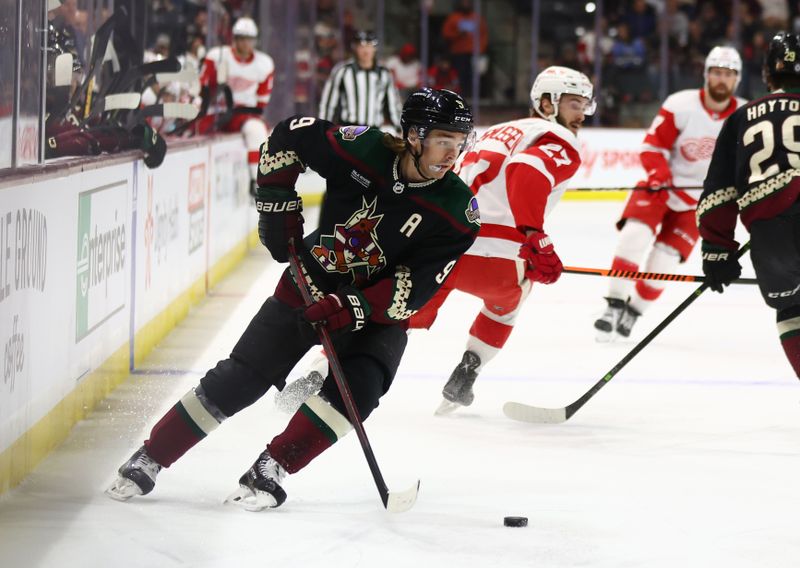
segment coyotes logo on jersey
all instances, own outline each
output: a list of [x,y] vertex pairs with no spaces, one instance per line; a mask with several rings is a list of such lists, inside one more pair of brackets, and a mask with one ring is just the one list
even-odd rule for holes
[[377,197],[369,205],[362,196],[362,208],[358,210],[343,224],[335,224],[334,233],[329,235],[321,235],[320,244],[312,247],[311,254],[325,271],[342,273],[353,272],[353,282],[368,278],[372,273],[382,268],[387,264],[383,251],[378,243],[375,230],[384,215],[375,215]]

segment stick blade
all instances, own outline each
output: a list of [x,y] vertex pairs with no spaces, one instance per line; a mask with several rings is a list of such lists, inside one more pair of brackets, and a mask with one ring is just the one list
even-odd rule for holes
[[565,422],[568,418],[566,408],[547,408],[537,407],[515,402],[506,402],[503,407],[503,411],[506,416],[513,420],[530,423],[556,424]]
[[141,100],[141,95],[138,93],[129,92],[127,93],[118,93],[106,95],[103,107],[103,111],[117,110],[124,109],[131,110],[136,109],[139,107]]
[[385,506],[387,511],[393,513],[401,513],[410,510],[416,502],[421,481],[417,480],[416,484],[404,491],[400,492],[389,492]]

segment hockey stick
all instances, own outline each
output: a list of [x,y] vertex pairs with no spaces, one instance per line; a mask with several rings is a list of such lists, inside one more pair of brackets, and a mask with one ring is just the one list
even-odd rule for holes
[[[705,282],[707,277],[701,276],[663,273],[633,271],[613,269],[603,269],[580,267],[564,266],[563,273],[573,274],[592,275],[637,280],[652,280],[686,282]],[[759,282],[754,278],[739,278],[732,281],[735,284],[756,284]]]
[[[604,386],[631,360],[709,287],[709,283],[706,281],[689,296],[626,355],[605,375],[583,395],[577,400],[563,408],[550,408],[538,407],[515,402],[506,402],[502,410],[507,417],[518,421],[534,423],[563,423],[573,415]],[[750,247],[749,241],[736,252],[736,259],[740,258]]]
[[161,84],[173,82],[189,83],[200,80],[197,71],[193,68],[183,68],[177,72],[156,73],[155,77],[157,82]]
[[181,71],[181,64],[174,56],[165,59],[157,60],[135,66],[117,74],[108,81],[107,87],[101,90],[100,95],[106,95],[109,93],[115,93],[129,91],[137,81],[148,75],[156,75],[162,73],[175,73]]
[[141,101],[141,95],[138,93],[117,93],[96,98],[91,110],[90,114],[83,123],[88,122],[105,112],[109,112],[115,110],[133,110],[138,108]]
[[149,117],[154,117],[177,118],[187,120],[191,120],[195,118],[199,112],[199,108],[190,103],[181,103],[170,102],[166,103],[160,103],[146,106],[139,110],[135,115],[136,121]]
[[[408,510],[415,504],[420,484],[419,479],[411,488],[398,493],[390,492],[381,473],[350,390],[327,329],[324,325],[315,327],[329,361],[330,368],[337,387],[346,407],[348,418],[355,430],[384,506],[388,512],[404,512]],[[309,306],[314,303],[303,275],[305,270],[295,248],[294,240],[290,239],[288,244],[290,269],[303,298],[305,305]]]
[[656,189],[645,187],[582,187],[574,188],[568,187],[567,191],[585,192],[596,191],[646,191],[651,192],[662,191],[686,191],[703,190],[703,186],[688,186],[684,187],[666,186],[665,187]]

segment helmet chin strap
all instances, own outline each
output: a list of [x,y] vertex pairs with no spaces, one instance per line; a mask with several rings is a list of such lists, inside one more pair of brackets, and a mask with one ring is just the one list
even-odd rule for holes
[[411,146],[406,139],[406,146],[407,150],[411,156],[415,167],[420,176],[426,181],[431,180],[435,178],[430,178],[424,175],[421,170],[419,165],[419,161],[423,154],[423,152],[416,154]]

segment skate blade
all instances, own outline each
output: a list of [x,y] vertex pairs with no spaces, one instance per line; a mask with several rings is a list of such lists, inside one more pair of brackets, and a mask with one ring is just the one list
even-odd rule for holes
[[111,498],[118,501],[126,501],[135,496],[142,495],[141,489],[132,481],[126,478],[119,477],[112,485],[106,489],[105,493]]
[[257,512],[267,508],[275,508],[277,503],[273,496],[267,493],[254,491],[247,487],[241,486],[225,499],[224,504],[230,504],[252,512]]
[[443,399],[439,406],[434,413],[435,416],[441,416],[448,415],[452,413],[463,406],[463,405]]

